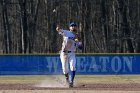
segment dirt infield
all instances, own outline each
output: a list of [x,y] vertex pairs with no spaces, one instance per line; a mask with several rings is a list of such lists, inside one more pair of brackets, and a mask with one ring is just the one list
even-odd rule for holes
[[52,87],[53,88],[49,87],[37,87],[31,84],[0,84],[0,90],[112,90],[112,91],[116,90],[119,91],[117,90],[126,91],[140,91],[140,84],[134,83],[130,84],[80,84],[72,88],[66,88]]
[[77,75],[75,81],[75,86],[72,88],[64,87],[64,83],[65,79],[63,75],[27,75],[23,76],[0,76],[0,93],[127,93],[140,93],[140,75]]

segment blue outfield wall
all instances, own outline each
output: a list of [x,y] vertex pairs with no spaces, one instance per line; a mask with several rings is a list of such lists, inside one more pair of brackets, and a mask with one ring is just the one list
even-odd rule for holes
[[[88,54],[84,54],[82,55],[76,55],[77,65],[77,74],[140,74],[140,54]],[[56,74],[62,74],[61,62],[60,61],[59,55],[1,55],[0,58],[0,75],[35,75]]]

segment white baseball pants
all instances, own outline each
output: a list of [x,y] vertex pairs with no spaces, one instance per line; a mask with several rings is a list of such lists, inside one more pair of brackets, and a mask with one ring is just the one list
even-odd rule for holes
[[67,53],[61,52],[60,55],[61,62],[62,66],[63,74],[67,74],[69,71],[69,67],[71,71],[75,71],[76,69],[76,62],[75,53],[73,52]]

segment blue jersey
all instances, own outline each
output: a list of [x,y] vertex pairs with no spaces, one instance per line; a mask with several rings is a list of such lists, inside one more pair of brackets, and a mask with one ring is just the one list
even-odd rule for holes
[[63,51],[75,51],[76,49],[75,35],[75,33],[71,31],[67,30],[62,30],[58,33],[61,34],[63,37],[62,50]]

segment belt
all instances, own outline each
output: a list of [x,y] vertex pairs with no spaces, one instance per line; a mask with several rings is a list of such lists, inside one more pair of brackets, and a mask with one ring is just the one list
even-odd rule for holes
[[72,37],[68,37],[68,39],[70,39],[74,40],[76,38]]
[[73,51],[62,51],[65,53],[71,53]]

